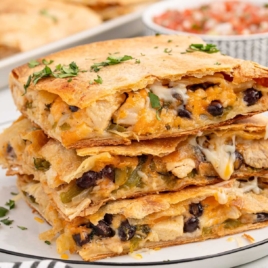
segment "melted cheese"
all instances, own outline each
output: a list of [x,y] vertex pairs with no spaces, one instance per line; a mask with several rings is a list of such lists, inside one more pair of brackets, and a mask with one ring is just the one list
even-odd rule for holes
[[264,140],[267,140],[268,138],[268,124],[266,124],[265,133]]
[[173,102],[178,100],[172,96],[174,96],[174,94],[178,94],[181,96],[184,106],[189,98],[189,97],[187,94],[187,92],[186,85],[180,83],[174,84],[175,83],[170,83],[170,86],[172,86],[172,88],[168,88],[167,86],[163,86],[160,82],[156,82],[158,83],[153,84],[150,88],[153,93],[159,97],[159,99],[169,102]]
[[240,188],[242,189],[244,193],[247,192],[252,191],[256,194],[260,194],[261,190],[258,186],[258,180],[256,176],[254,179],[255,180],[245,182],[241,182],[240,184]]
[[202,146],[205,140],[205,137],[202,142],[201,140],[201,145],[199,145],[199,147],[205,155],[207,160],[212,164],[214,168],[222,179],[226,180],[230,179],[231,176],[234,170],[235,154],[235,137],[233,137],[233,145],[225,144],[226,141],[224,137],[214,137],[214,138],[210,140],[210,144],[208,148],[203,148]]

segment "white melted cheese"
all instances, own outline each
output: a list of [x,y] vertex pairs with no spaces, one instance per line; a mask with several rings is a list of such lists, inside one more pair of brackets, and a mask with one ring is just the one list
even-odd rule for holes
[[[223,180],[228,180],[231,176],[234,171],[235,153],[235,137],[233,137],[233,145],[225,144],[226,141],[224,137],[215,137],[210,140],[210,144],[208,148],[203,148],[201,143],[199,146],[203,153],[205,154],[207,161],[211,162],[211,163],[216,171]],[[203,142],[206,141],[204,137]]]
[[261,190],[258,186],[258,181],[257,177],[254,177],[254,180],[245,182],[241,182],[239,187],[241,188],[244,193],[247,192],[252,191],[256,194],[258,194],[262,191]]
[[180,95],[184,105],[186,104],[189,98],[188,94],[187,96],[187,91],[186,86],[185,84],[177,83],[178,84],[170,83],[170,86],[172,86],[172,88],[168,88],[167,86],[164,86],[159,82],[155,83],[150,87],[150,88],[153,93],[159,97],[159,99],[164,100],[162,101],[172,102],[176,101],[176,98],[173,97],[174,94],[178,94]]

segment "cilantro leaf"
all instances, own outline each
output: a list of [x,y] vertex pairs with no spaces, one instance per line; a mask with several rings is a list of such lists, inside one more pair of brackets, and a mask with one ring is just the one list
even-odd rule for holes
[[16,226],[20,229],[23,230],[27,230],[28,228],[21,226]]
[[27,92],[27,90],[30,85],[32,76],[30,75],[27,80],[26,84],[24,84],[24,88],[25,92],[21,95],[24,96]]
[[2,217],[6,216],[7,212],[8,214],[8,209],[4,208],[5,207],[0,207],[0,217]]
[[95,79],[94,78],[94,82],[99,83],[97,84],[102,84],[103,82],[102,78],[98,75],[96,76],[99,78]]
[[119,64],[125,61],[133,59],[133,57],[132,56],[124,55],[125,56],[121,57],[108,56],[105,61],[99,63],[95,63],[90,67],[91,71],[97,72],[101,70],[100,69],[106,66],[114,65]]
[[172,49],[165,48],[164,52],[169,54],[170,53],[172,52]]
[[42,62],[44,65],[49,65],[53,63],[55,61],[52,60],[48,61],[45,59],[43,59]]
[[41,11],[40,9],[40,14],[49,18],[53,20],[54,23],[57,23],[58,21],[57,17],[53,15],[50,13],[49,12],[47,9],[42,9]]
[[203,52],[208,53],[210,54],[219,52],[219,50],[215,44],[205,44],[207,45],[201,44],[191,44],[187,50],[186,51],[186,52],[191,53],[196,51],[200,51]]
[[157,109],[161,108],[161,106],[160,101],[158,96],[151,92],[149,92],[148,95],[149,95],[150,101],[152,108]]
[[11,191],[11,195],[15,195],[13,196],[18,195],[18,193],[12,192]]
[[43,241],[48,245],[51,245],[51,242],[46,240],[47,241]]
[[15,208],[15,201],[13,200],[9,200],[8,203],[7,201],[5,205],[9,207],[10,210]]
[[9,220],[9,218],[5,218],[7,219],[0,220],[0,222],[6,225],[11,225],[13,222],[13,220]]
[[39,62],[35,60],[32,60],[28,62],[28,66],[29,68],[33,68],[41,64]]

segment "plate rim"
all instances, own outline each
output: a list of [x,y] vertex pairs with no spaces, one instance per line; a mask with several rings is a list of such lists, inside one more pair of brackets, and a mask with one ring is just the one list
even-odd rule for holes
[[66,260],[58,258],[49,258],[41,256],[34,255],[23,253],[16,252],[0,248],[0,253],[2,253],[20,257],[35,259],[42,260],[48,260],[59,261],[70,264],[90,265],[103,266],[134,266],[153,266],[177,264],[186,263],[205,260],[214,258],[221,257],[233,254],[253,248],[255,248],[263,245],[268,243],[268,238],[261,241],[248,245],[234,249],[225,251],[219,253],[208,255],[177,260],[170,260],[164,261],[158,262],[160,261],[154,262],[139,262],[135,263],[131,262],[91,262],[72,260]]

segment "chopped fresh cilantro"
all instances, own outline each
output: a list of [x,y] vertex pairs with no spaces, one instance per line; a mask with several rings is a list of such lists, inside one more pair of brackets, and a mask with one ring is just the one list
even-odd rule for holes
[[159,46],[155,46],[154,49],[157,49],[158,47]]
[[160,115],[162,108],[159,97],[153,93],[151,92],[148,93],[150,101],[152,108],[156,109],[156,116],[157,120],[159,120],[160,122],[161,118],[160,120]]
[[18,195],[18,193],[12,192],[11,191],[11,195]]
[[21,226],[16,226],[20,229],[23,230],[27,230],[28,228]]
[[162,34],[159,33],[155,33],[155,36],[160,36]]
[[165,48],[164,52],[167,53],[171,53],[172,51],[172,49]]
[[99,63],[95,63],[90,67],[91,71],[97,72],[101,70],[100,69],[106,66],[114,65],[119,64],[125,61],[133,59],[132,56],[124,55],[125,56],[121,57],[108,56],[105,61]]
[[48,245],[51,245],[51,242],[46,240],[47,241],[43,241]]
[[4,208],[5,207],[0,207],[0,217],[2,217],[6,216],[7,212],[8,214],[8,209]]
[[5,205],[9,207],[10,210],[15,208],[15,201],[13,200],[9,200],[8,203],[7,201]]
[[24,96],[27,92],[27,90],[30,85],[32,76],[30,75],[27,80],[26,84],[24,84],[24,88],[25,92],[21,95]]
[[97,79],[94,79],[94,81],[95,83],[102,84],[103,82],[102,78],[98,75],[97,74]]
[[44,65],[49,65],[53,63],[55,61],[52,60],[48,61],[45,59],[43,59],[42,62]]
[[135,63],[138,64],[140,64],[140,60],[138,59],[136,59]]
[[34,158],[34,165],[37,170],[45,171],[49,170],[51,164],[49,164],[51,163],[42,158]]
[[168,40],[168,43],[172,42],[172,40]]
[[219,50],[215,44],[205,44],[207,45],[201,44],[191,44],[187,50],[186,51],[186,52],[191,53],[197,51],[205,52],[206,53],[210,53],[208,54],[219,52]]
[[221,65],[221,63],[217,62],[215,63],[213,64],[215,65]]
[[49,12],[47,9],[42,9],[41,11],[40,9],[40,14],[49,18],[52,19],[53,22],[55,23],[59,22],[58,21],[57,17],[53,15],[50,13]]
[[35,60],[32,60],[28,62],[28,64],[29,68],[33,68],[41,64],[39,62]]
[[0,220],[0,222],[6,225],[11,225],[13,222],[13,220],[9,220],[9,218],[5,218],[7,219]]
[[69,82],[73,81],[72,80],[72,78],[70,78],[66,81]]

